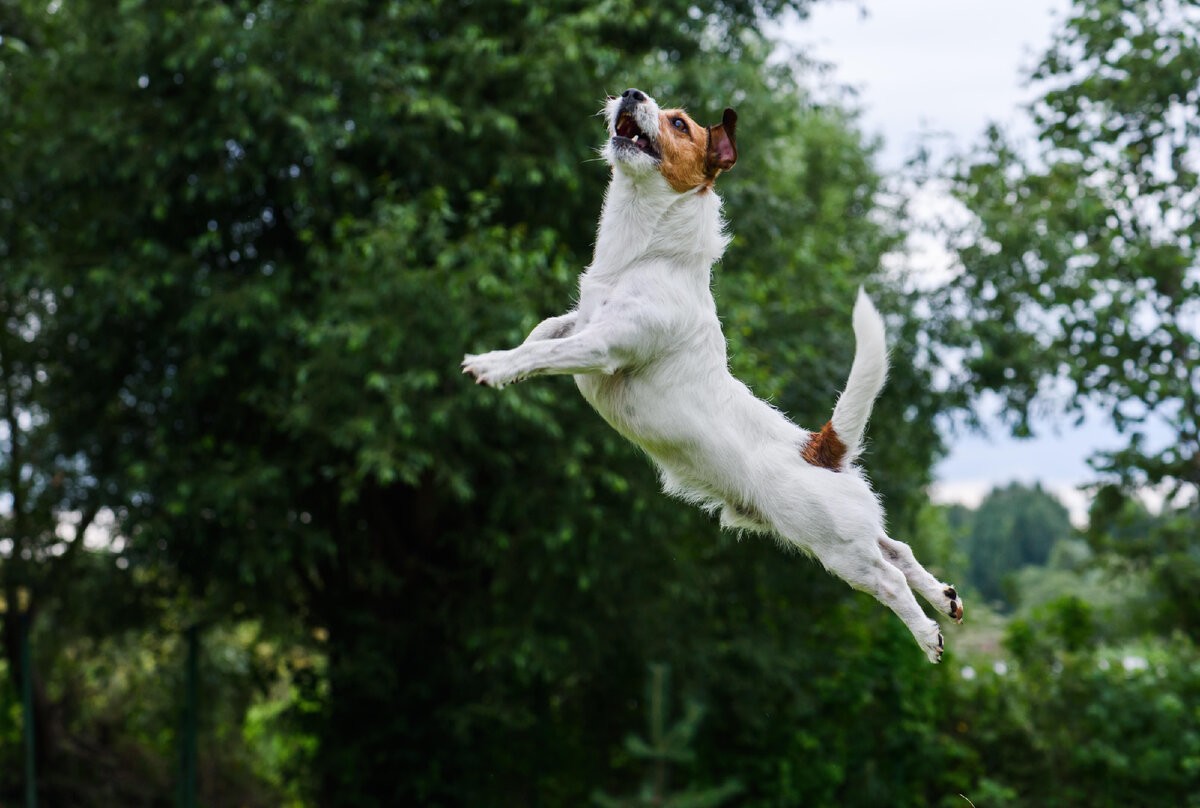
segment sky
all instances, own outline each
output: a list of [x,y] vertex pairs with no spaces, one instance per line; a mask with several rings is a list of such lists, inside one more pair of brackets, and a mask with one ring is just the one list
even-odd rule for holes
[[1070,6],[1067,0],[909,0],[845,0],[815,4],[809,19],[786,27],[782,38],[800,46],[810,57],[833,64],[835,80],[858,88],[866,131],[883,136],[882,168],[897,169],[921,141],[922,133],[937,132],[964,146],[979,138],[989,121],[1013,125],[1023,120],[1019,107],[1036,96],[1036,91],[1024,86],[1023,77],[1048,45]]
[[[832,65],[831,81],[855,86],[865,132],[883,138],[879,162],[884,171],[898,171],[919,145],[933,137],[939,153],[976,144],[988,123],[997,122],[1018,133],[1031,132],[1021,107],[1036,96],[1036,90],[1025,86],[1024,77],[1046,49],[1069,8],[1068,0],[904,0],[853,1],[817,3],[809,19],[786,26],[780,36],[810,57]],[[937,482],[932,492],[935,499],[976,505],[990,488],[1013,481],[1039,482],[1064,500],[1077,524],[1083,521],[1088,500],[1078,486],[1095,478],[1085,460],[1097,450],[1118,446],[1121,439],[1097,412],[1081,427],[1049,418],[1034,439],[1017,441],[997,429],[989,436],[947,434],[951,453],[935,470]],[[936,274],[939,258],[935,249],[919,258]],[[918,201],[934,209],[943,203],[935,197]]]

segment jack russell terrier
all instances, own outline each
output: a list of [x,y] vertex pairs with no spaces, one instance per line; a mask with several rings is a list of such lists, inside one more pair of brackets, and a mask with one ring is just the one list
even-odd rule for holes
[[729,241],[713,181],[736,164],[735,111],[726,108],[720,125],[700,126],[683,109],[662,109],[645,93],[631,88],[605,104],[609,138],[601,153],[613,170],[604,200],[592,263],[580,277],[578,303],[573,310],[540,323],[519,347],[466,356],[461,367],[479,383],[498,388],[537,375],[572,374],[582,395],[612,427],[651,456],[660,473],[664,491],[719,515],[726,528],[773,534],[784,544],[814,555],[827,570],[891,608],[904,622],[932,662],[940,661],[944,642],[937,623],[925,614],[913,595],[914,589],[939,611],[961,623],[963,608],[954,587],[938,581],[918,563],[908,545],[887,537],[881,505],[854,461],[862,449],[864,428],[888,370],[883,320],[861,289],[852,313],[856,350],[846,385],[828,422],[815,434],[799,427],[729,374],[725,341],[710,288],[711,270]]

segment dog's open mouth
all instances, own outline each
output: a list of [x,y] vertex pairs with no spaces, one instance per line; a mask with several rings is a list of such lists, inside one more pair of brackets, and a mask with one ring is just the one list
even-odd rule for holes
[[622,110],[618,115],[615,127],[615,139],[623,146],[625,142],[656,159],[660,159],[661,155],[652,139],[641,130],[630,113]]

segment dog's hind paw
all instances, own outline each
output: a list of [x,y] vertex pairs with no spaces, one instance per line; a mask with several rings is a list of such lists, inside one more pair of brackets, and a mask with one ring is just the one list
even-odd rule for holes
[[958,623],[961,624],[963,619],[964,610],[961,599],[953,586],[947,586],[942,594],[946,599],[946,613]]
[[931,622],[928,636],[918,639],[930,662],[935,664],[941,661],[944,650],[944,641],[943,636],[935,622]]

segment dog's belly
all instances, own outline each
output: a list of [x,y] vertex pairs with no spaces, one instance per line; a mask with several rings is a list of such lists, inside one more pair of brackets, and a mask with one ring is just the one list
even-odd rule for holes
[[748,505],[747,481],[763,475],[760,466],[797,455],[806,434],[771,406],[753,396],[744,385],[731,377],[723,366],[714,366],[690,377],[681,377],[675,365],[655,365],[608,375],[582,375],[574,377],[584,397],[615,430],[649,454],[661,471],[668,492],[703,505]]
[[610,375],[594,374],[575,376],[576,381],[582,395],[592,406],[618,433],[656,457],[683,452],[694,440],[693,429],[678,417],[672,417],[679,411],[674,400],[678,393],[658,380],[655,373],[646,369],[620,370]]
[[655,362],[638,368],[622,369],[610,374],[591,374],[575,376],[575,380],[583,396],[612,427],[629,440],[656,456],[684,452],[698,441],[698,422],[703,421],[709,409],[704,395],[695,389],[693,384],[682,378],[677,367],[666,362]]

